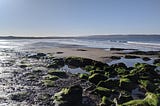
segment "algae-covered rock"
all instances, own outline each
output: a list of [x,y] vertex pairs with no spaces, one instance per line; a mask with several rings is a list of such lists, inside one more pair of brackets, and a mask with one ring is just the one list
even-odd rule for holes
[[160,106],[160,97],[156,94],[148,92],[147,94],[146,92],[146,97],[142,100],[132,100],[128,102],[124,103],[121,105],[119,106]]
[[126,68],[119,67],[117,68],[115,68],[115,70],[118,74],[119,75],[123,75],[124,73],[124,75],[129,73],[130,72],[125,69]]
[[55,85],[54,81],[52,80],[44,80],[42,81],[46,87],[54,87]]
[[101,102],[99,106],[110,106],[115,104],[115,103],[105,96],[103,96]]
[[94,65],[94,60],[80,57],[68,57],[67,59],[66,57],[65,63],[68,65],[78,67],[84,67],[88,65]]
[[109,97],[114,91],[107,88],[101,87],[97,87],[94,91],[94,92],[102,97],[105,96]]
[[154,92],[157,87],[153,84],[155,83],[153,83],[148,80],[139,80],[139,82],[147,91]]
[[107,77],[102,74],[96,73],[90,76],[89,77],[89,81],[95,84],[97,84],[101,81],[103,81],[107,79]]
[[82,106],[82,92],[83,90],[81,86],[77,85],[73,86],[72,86],[68,88],[64,88],[59,92],[55,94],[53,98],[54,100],[54,102],[52,102],[56,105],[54,106]]
[[88,74],[81,74],[80,73],[79,78],[84,79],[86,79],[87,80],[89,76]]
[[160,59],[155,59],[153,63],[155,64],[160,63]]
[[67,77],[67,76],[66,72],[58,70],[50,70],[49,69],[48,74],[57,76],[61,78],[63,78]]
[[116,64],[112,64],[111,67],[115,69],[116,68],[120,68],[121,67],[125,69],[127,69],[127,66],[123,63],[118,63]]
[[118,88],[119,82],[119,80],[113,80],[109,79],[105,81],[101,81],[96,85],[99,87],[103,87],[111,89],[115,89]]
[[120,78],[120,82],[119,85],[121,89],[128,91],[130,91],[136,87],[136,86],[130,79],[126,78]]
[[157,72],[155,70],[156,66],[151,65],[144,63],[137,63],[134,65],[134,69],[129,72],[132,74],[137,74],[135,75],[139,77],[142,76],[147,76],[151,78],[149,79],[159,78],[159,76]]
[[130,93],[126,91],[122,91],[121,90],[120,95],[117,102],[119,103],[117,104],[121,104],[127,102],[131,100],[133,100],[133,99]]
[[87,67],[86,65],[84,69],[89,72],[89,71],[97,69],[94,67],[96,66],[91,65],[87,65]]
[[50,80],[54,81],[59,79],[59,77],[57,76],[51,75],[47,75],[46,77],[45,75],[45,80]]
[[91,75],[97,73],[101,74],[105,74],[105,71],[99,70],[91,70],[90,73]]

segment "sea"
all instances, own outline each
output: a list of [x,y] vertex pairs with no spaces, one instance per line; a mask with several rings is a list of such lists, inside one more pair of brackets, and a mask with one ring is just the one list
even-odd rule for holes
[[96,36],[78,37],[66,38],[48,39],[8,39],[2,38],[4,39],[0,39],[0,50],[8,49],[23,50],[28,50],[44,48],[48,48],[63,47],[82,47],[97,48],[101,48],[107,50],[108,50],[111,48],[119,48],[132,49],[136,49],[144,51],[160,51],[160,35],[111,35],[106,36],[102,35],[96,35]]

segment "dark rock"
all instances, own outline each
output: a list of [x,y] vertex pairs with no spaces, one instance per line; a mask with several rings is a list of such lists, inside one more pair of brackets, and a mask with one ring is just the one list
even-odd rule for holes
[[26,68],[28,66],[26,65],[21,65],[18,67],[22,68]]
[[111,89],[115,89],[118,88],[119,82],[119,80],[113,80],[109,79],[105,81],[101,81],[96,85],[99,87],[103,87]]
[[39,57],[43,57],[47,55],[44,53],[37,53],[38,58]]
[[123,67],[121,68],[127,69],[127,66],[123,63],[118,63],[116,64],[112,64],[111,67],[115,69],[116,68]]
[[27,99],[28,95],[29,94],[25,92],[21,92],[21,93],[12,94],[10,97],[12,101],[13,100],[21,102]]
[[139,56],[127,55],[125,55],[126,60],[127,59],[131,59],[140,58]]
[[152,60],[148,57],[143,57],[142,59],[145,61],[147,61]]
[[153,85],[155,84],[153,83],[148,80],[139,80],[139,82],[146,90],[150,92],[154,92],[157,87],[158,86]]
[[89,81],[95,84],[97,84],[101,81],[103,81],[107,79],[107,77],[102,74],[97,73],[95,74],[94,74],[90,76],[89,77]]
[[64,66],[65,64],[63,59],[61,58],[57,59],[53,59],[54,62],[47,66],[49,68],[60,68]]
[[105,96],[103,96],[101,102],[99,106],[112,106],[113,105],[114,106],[115,104],[115,103]]
[[105,71],[99,70],[100,71],[93,70],[91,71],[90,72],[91,75],[97,73],[101,74],[105,74]]
[[121,59],[121,57],[119,56],[112,56],[109,58],[114,59]]
[[137,50],[135,49],[131,49],[119,48],[110,48],[110,51],[117,51],[130,50]]
[[67,76],[66,72],[65,72],[58,70],[50,70],[49,69],[48,74],[57,76],[61,78],[66,78]]
[[128,72],[125,68],[119,67],[120,68],[115,68],[115,70],[118,74],[119,75],[124,75],[129,74],[129,70]]
[[133,83],[130,79],[126,78],[120,78],[119,88],[120,87],[122,89],[130,92],[131,91],[137,87],[137,84]]
[[84,67],[88,65],[93,65],[94,63],[94,61],[90,59],[83,58],[79,57],[68,57],[67,59],[66,57],[65,63],[68,65],[78,67]]
[[87,80],[89,76],[88,74],[81,74],[78,76],[82,79],[86,79]]
[[146,92],[146,97],[144,99],[140,100],[132,100],[128,102],[122,104],[122,106],[160,106],[160,96],[157,95],[153,93],[148,92],[147,94]]
[[82,94],[83,90],[81,86],[77,85],[73,86],[69,87],[71,88],[65,88],[63,89],[59,92],[54,95],[54,102],[55,106],[82,106]]
[[153,63],[154,64],[160,63],[160,59],[155,59]]
[[110,97],[112,94],[113,92],[114,91],[107,88],[102,87],[98,87],[94,90],[94,94],[95,92],[96,94],[101,96],[101,97],[105,96]]
[[130,93],[126,91],[122,91],[121,90],[120,95],[118,99],[118,104],[121,104],[127,102],[131,100],[133,100],[133,99]]

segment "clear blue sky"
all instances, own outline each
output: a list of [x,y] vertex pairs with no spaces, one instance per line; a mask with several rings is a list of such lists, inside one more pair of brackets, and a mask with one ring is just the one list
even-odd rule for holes
[[0,0],[0,35],[6,34],[7,35],[14,34],[23,36],[24,35],[28,35],[45,36],[52,35],[56,36],[63,35],[75,35],[110,34],[160,34],[160,0]]

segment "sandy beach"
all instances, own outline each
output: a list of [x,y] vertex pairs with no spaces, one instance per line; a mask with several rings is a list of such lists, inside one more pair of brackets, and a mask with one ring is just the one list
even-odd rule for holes
[[[59,57],[68,57],[72,56],[76,57],[80,57],[92,59],[98,61],[102,61],[100,62],[106,63],[112,61],[112,59],[110,57],[114,56],[123,57],[127,54],[122,54],[126,52],[122,50],[121,51],[117,50],[108,50],[96,48],[91,48],[83,47],[79,48],[65,47],[67,48],[63,47],[56,47],[58,48],[46,49],[37,49],[32,51],[44,53],[50,53],[54,55],[52,56]],[[144,55],[133,54],[129,54],[132,56],[144,57],[153,58],[158,56],[156,55],[148,55],[142,54]]]

